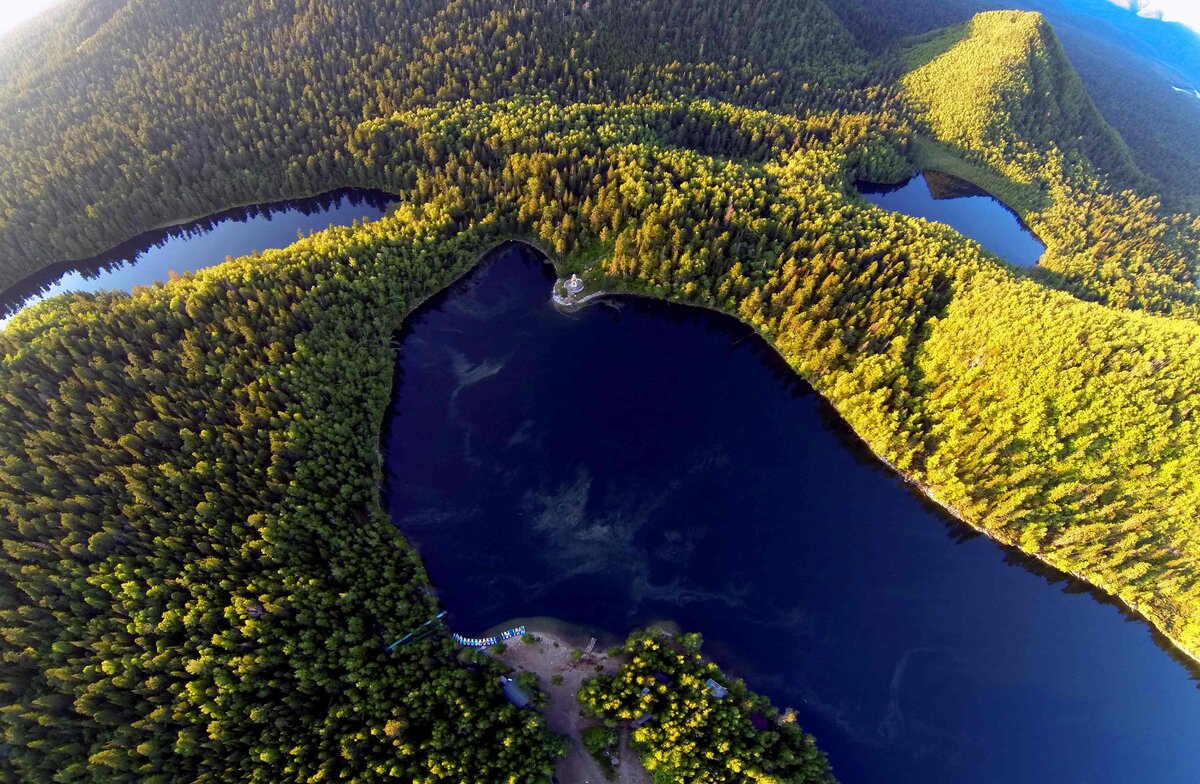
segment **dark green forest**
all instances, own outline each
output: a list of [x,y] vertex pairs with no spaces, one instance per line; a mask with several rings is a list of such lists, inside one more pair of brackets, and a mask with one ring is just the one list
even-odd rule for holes
[[[78,4],[66,35],[55,25],[24,68],[0,86],[0,133],[6,165],[0,169],[0,284],[55,260],[90,256],[154,225],[212,213],[219,207],[307,194],[356,183],[344,151],[349,134],[364,120],[425,106],[544,93],[560,101],[617,102],[637,97],[703,96],[802,113],[812,105],[876,106],[866,58],[823,3],[770,0],[752,7],[732,0],[704,4],[678,0],[645,4],[613,0],[567,4],[543,0],[508,9],[482,0],[459,2],[251,2],[137,0],[118,4]],[[117,8],[97,29],[99,6]]]
[[[621,649],[626,661],[613,676],[599,675],[583,683],[578,698],[585,711],[606,721],[613,729],[621,721],[643,721],[632,732],[632,744],[639,749],[656,782],[695,782],[699,784],[750,784],[775,781],[804,781],[816,784],[832,784],[828,763],[812,738],[797,727],[792,711],[779,712],[762,696],[750,691],[742,681],[729,677],[700,655],[701,639],[696,633],[673,637],[652,631],[632,634]],[[716,754],[696,754],[694,749],[717,750]],[[723,694],[708,685],[709,680],[724,690]]]
[[[535,714],[506,707],[488,663],[435,636],[389,654],[382,647],[438,612],[418,558],[378,506],[379,432],[392,371],[391,336],[411,311],[506,238],[530,238],[596,287],[723,309],[755,327],[841,414],[876,453],[965,521],[1121,598],[1190,654],[1200,651],[1200,485],[1194,477],[1200,442],[1194,402],[1200,383],[1196,216],[1174,211],[1091,101],[1046,22],[1036,14],[992,13],[868,56],[863,33],[820,2],[453,2],[138,0],[73,4],[0,52],[0,277],[9,283],[54,261],[85,257],[151,228],[228,207],[355,186],[381,187],[400,199],[384,220],[324,232],[131,294],[65,295],[24,310],[0,334],[0,613],[3,617],[0,780],[73,782],[152,781],[545,781],[560,746]],[[949,228],[871,207],[856,194],[855,181],[897,182],[933,161],[1006,199],[1047,243],[1043,268],[1017,271]],[[799,729],[751,741],[807,759],[777,781],[827,781],[828,771]],[[703,744],[672,762],[684,781],[704,781]],[[712,727],[714,739],[741,720],[729,715]],[[667,748],[673,739],[647,736],[645,749]]]
[[[436,613],[419,560],[377,506],[377,433],[389,393],[390,335],[401,314],[472,261],[481,240],[455,226],[452,238],[430,234],[376,240],[349,230],[240,262],[143,296],[61,300],[27,315],[5,335],[2,500],[5,520],[2,595],[5,753],[0,759],[0,779],[7,781],[545,781],[558,747],[537,714],[518,711],[499,698],[488,659],[464,661],[443,635],[386,654],[384,647]],[[371,259],[372,275],[346,276],[354,256]]]

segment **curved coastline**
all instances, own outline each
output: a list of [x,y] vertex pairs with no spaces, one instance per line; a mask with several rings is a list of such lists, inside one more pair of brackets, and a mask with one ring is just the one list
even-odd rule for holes
[[[795,376],[811,387],[836,414],[843,433],[853,436],[856,443],[878,463],[955,523],[986,537],[1008,555],[1035,563],[1049,582],[1071,581],[1097,601],[1115,606],[1128,618],[1144,624],[1148,629],[1156,645],[1187,669],[1190,677],[1200,684],[1200,651],[1192,651],[1123,596],[1076,570],[1057,564],[1042,554],[1022,549],[1019,545],[1001,538],[993,531],[968,519],[956,508],[938,497],[935,489],[898,467],[863,438],[843,416],[837,406],[811,378],[795,370],[770,339],[756,327],[733,314],[714,306],[631,291],[598,290],[572,302],[566,302],[556,294],[561,280],[556,281],[553,296],[555,305],[568,312],[611,298],[632,297],[698,308],[728,317],[749,328]],[[1060,579],[1052,580],[1043,571],[1049,570]],[[548,255],[546,260],[557,268],[557,264]],[[1021,567],[1031,571],[1029,563],[1022,563]],[[525,243],[541,251],[536,244]]]
[[[849,440],[835,411],[741,323],[649,297],[604,300],[567,316],[546,300],[555,277],[541,256],[516,243],[492,257],[449,297],[415,314],[401,349],[385,442],[386,509],[419,550],[456,631],[474,635],[511,616],[548,615],[624,635],[663,617],[704,635],[704,652],[778,705],[795,707],[799,724],[817,737],[845,781],[862,784],[886,769],[928,773],[928,781],[1003,780],[999,773],[1039,781],[1042,773],[1087,770],[1102,756],[1117,770],[1190,770],[1197,764],[1178,739],[1155,747],[1153,716],[1196,717],[1196,683],[1138,625],[1058,572],[993,543],[908,488],[855,438]],[[562,259],[562,278],[576,272],[615,294],[639,282],[600,277],[611,261],[584,271],[579,256]],[[1126,733],[1128,750],[1088,754],[1084,749],[1113,731]],[[1022,746],[1000,761],[985,751],[1006,737]],[[754,319],[787,353],[788,339],[773,321]],[[458,260],[458,269],[472,262],[482,239]],[[1096,773],[1095,781],[1124,781],[1126,776]],[[1056,743],[1064,748],[1054,761],[1042,759]],[[932,759],[913,756],[921,748],[939,749]]]
[[[1026,274],[1041,267],[1041,262],[1049,251],[1048,243],[1029,224],[1018,210],[1000,196],[968,177],[931,167],[919,169],[911,177],[894,183],[875,182],[867,180],[858,180],[853,183],[852,192],[854,196],[872,207],[901,213],[910,217],[946,225],[958,232],[962,231],[944,220],[922,216],[878,204],[867,198],[867,194],[884,195],[896,193],[913,184],[915,180],[922,178],[935,204],[942,201],[981,197],[991,200],[1011,216],[1021,230],[1041,246],[1041,254],[1031,264],[1019,263],[1008,259],[984,246],[986,250],[1009,268]],[[934,186],[930,181],[930,175],[950,179],[976,192],[940,197],[934,194]],[[971,240],[983,245],[981,240],[968,236]]]
[[[75,271],[88,278],[136,263],[139,256],[167,241],[187,236],[191,231],[203,229],[207,225],[240,218],[246,220],[292,209],[303,209],[304,205],[328,200],[332,202],[344,198],[363,197],[363,201],[395,202],[396,196],[380,189],[340,186],[308,194],[282,197],[263,202],[251,202],[222,207],[214,212],[167,222],[135,234],[90,256],[64,260],[44,265],[8,283],[0,291],[0,317],[11,317],[31,303],[31,299],[45,292],[63,277]],[[217,260],[210,266],[215,266],[223,260]]]
[[890,183],[881,183],[864,180],[857,181],[854,185],[857,192],[861,195],[864,185],[868,191],[874,190],[879,193],[889,193],[902,189],[918,177],[923,176],[935,175],[950,178],[971,187],[979,192],[944,198],[968,198],[972,196],[983,196],[991,199],[1001,206],[1015,218],[1023,229],[1045,246],[1045,242],[1025,220],[1018,210],[998,195],[990,191],[984,186],[963,175],[949,172],[939,169],[931,167],[920,169],[911,177],[900,182]]
[[[1193,679],[1200,679],[1200,652],[1190,650],[1137,606],[1107,586],[1089,579],[1086,574],[1059,564],[1043,554],[1026,550],[967,518],[958,510],[937,496],[936,490],[896,466],[858,434],[814,380],[795,370],[770,339],[752,324],[725,310],[710,305],[632,291],[599,289],[569,303],[557,294],[558,281],[552,294],[553,303],[569,311],[616,297],[634,297],[698,308],[721,314],[751,329],[794,376],[809,385],[838,414],[845,433],[853,435],[856,442],[880,464],[902,480],[951,519],[969,530],[986,536],[1006,552],[1023,559],[1028,559],[1066,580],[1074,581],[1096,600],[1116,605],[1129,617],[1147,625],[1157,645],[1186,667]],[[481,249],[473,261],[441,289],[416,302],[392,332],[400,332],[414,313],[432,299],[448,292],[459,282],[477,270],[489,257],[506,244],[517,243],[533,249],[557,272],[565,261],[535,238],[521,235],[502,235]],[[377,451],[382,457],[382,426],[377,437]],[[338,188],[313,197],[332,196],[345,189]],[[216,213],[194,222],[219,218],[221,213]],[[272,202],[262,207],[281,205],[287,202]],[[382,488],[382,474],[377,484]],[[174,228],[185,229],[187,223]]]

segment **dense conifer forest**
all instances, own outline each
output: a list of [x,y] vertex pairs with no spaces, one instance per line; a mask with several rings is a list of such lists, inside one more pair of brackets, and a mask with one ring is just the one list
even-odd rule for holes
[[[996,12],[921,38],[873,60],[825,3],[584,0],[511,4],[298,0],[77,2],[0,50],[0,278],[9,283],[47,263],[90,255],[152,227],[232,206],[359,185],[386,189],[400,201],[384,220],[322,233],[132,294],[67,295],[24,310],[0,335],[0,617],[3,622],[0,779],[18,781],[545,781],[559,747],[536,715],[506,706],[488,663],[435,636],[389,654],[382,647],[438,612],[418,559],[378,507],[379,431],[391,376],[390,337],[411,310],[507,237],[529,237],[596,286],[718,308],[749,322],[834,405],[872,449],[966,521],[1120,597],[1192,655],[1200,651],[1200,486],[1194,476],[1200,445],[1194,401],[1200,386],[1196,216],[1172,212],[1093,105],[1041,16]],[[1048,244],[1043,268],[1017,271],[948,228],[870,207],[854,191],[855,181],[897,182],[933,160],[1008,200]],[[790,729],[771,740],[752,733],[724,738],[734,753],[798,754],[812,744]],[[826,767],[808,757],[778,781],[826,781]]]
[[968,22],[928,36],[904,52],[908,70],[901,82],[923,129],[967,159],[982,165],[991,190],[1015,207],[1048,247],[1039,266],[1082,297],[1153,310],[1194,312],[1197,297],[1195,253],[1200,235],[1194,215],[1170,215],[1135,164],[1125,143],[1099,115],[1046,22],[1036,14],[989,11]]
[[[833,784],[827,762],[812,738],[796,726],[793,712],[780,713],[765,698],[750,691],[740,680],[730,678],[700,655],[701,638],[696,633],[674,637],[652,631],[633,634],[621,648],[627,662],[612,676],[597,676],[582,685],[578,698],[585,711],[602,718],[613,727],[623,721],[639,724],[631,730],[633,745],[639,749],[656,781],[684,781],[699,784],[750,784],[767,781],[802,781],[817,784]],[[715,754],[696,753],[697,749],[720,750]]]
[[911,38],[966,22],[977,13],[999,8],[1045,12],[1054,24],[1054,31],[1096,105],[1127,143],[1138,166],[1155,181],[1155,187],[1169,204],[1194,211],[1200,202],[1200,104],[1194,96],[1174,90],[1181,75],[1165,71],[1162,59],[1181,64],[1181,69],[1194,80],[1200,77],[1200,51],[1191,32],[1139,18],[1133,25],[1137,34],[1114,23],[1114,18],[1133,15],[1106,0],[1013,0],[1001,3],[990,0],[841,0],[830,5],[866,50],[883,58],[907,47]]

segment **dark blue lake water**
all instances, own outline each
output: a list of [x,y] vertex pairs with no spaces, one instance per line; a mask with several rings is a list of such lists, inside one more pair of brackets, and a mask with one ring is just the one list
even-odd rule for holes
[[235,257],[266,249],[284,247],[296,241],[298,234],[321,230],[333,225],[347,225],[358,219],[380,218],[394,198],[381,192],[360,190],[342,190],[312,198],[227,211],[196,222],[151,232],[89,260],[60,264],[37,273],[5,291],[0,297],[0,326],[22,307],[58,293],[130,289],[168,280],[170,274],[182,274],[219,263],[229,256]]
[[1184,667],[1156,645],[1149,630],[1075,584],[1044,573],[933,509],[866,453],[828,406],[743,325],[709,312],[630,299],[564,316],[548,303],[552,276],[531,250],[509,245],[473,275],[414,314],[403,332],[391,409],[385,423],[386,503],[400,528],[418,545],[456,631],[474,635],[513,617],[546,615],[620,634],[663,618],[704,634],[710,655],[782,705],[792,705],[829,754],[843,784],[1186,783],[1200,782],[1200,692]]
[[925,172],[899,186],[884,186],[859,183],[859,191],[867,201],[890,210],[949,225],[960,233],[980,243],[983,247],[1012,264],[1018,266],[1035,266],[1045,250],[1044,246],[1022,222],[1019,217],[999,201],[969,183],[939,172]]

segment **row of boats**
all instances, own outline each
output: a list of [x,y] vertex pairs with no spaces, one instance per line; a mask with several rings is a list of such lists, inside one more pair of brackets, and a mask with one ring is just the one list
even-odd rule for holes
[[456,643],[465,647],[484,648],[493,646],[511,638],[526,635],[526,627],[522,625],[505,631],[495,636],[483,638],[472,638],[464,637],[456,633],[452,633],[452,637]]

